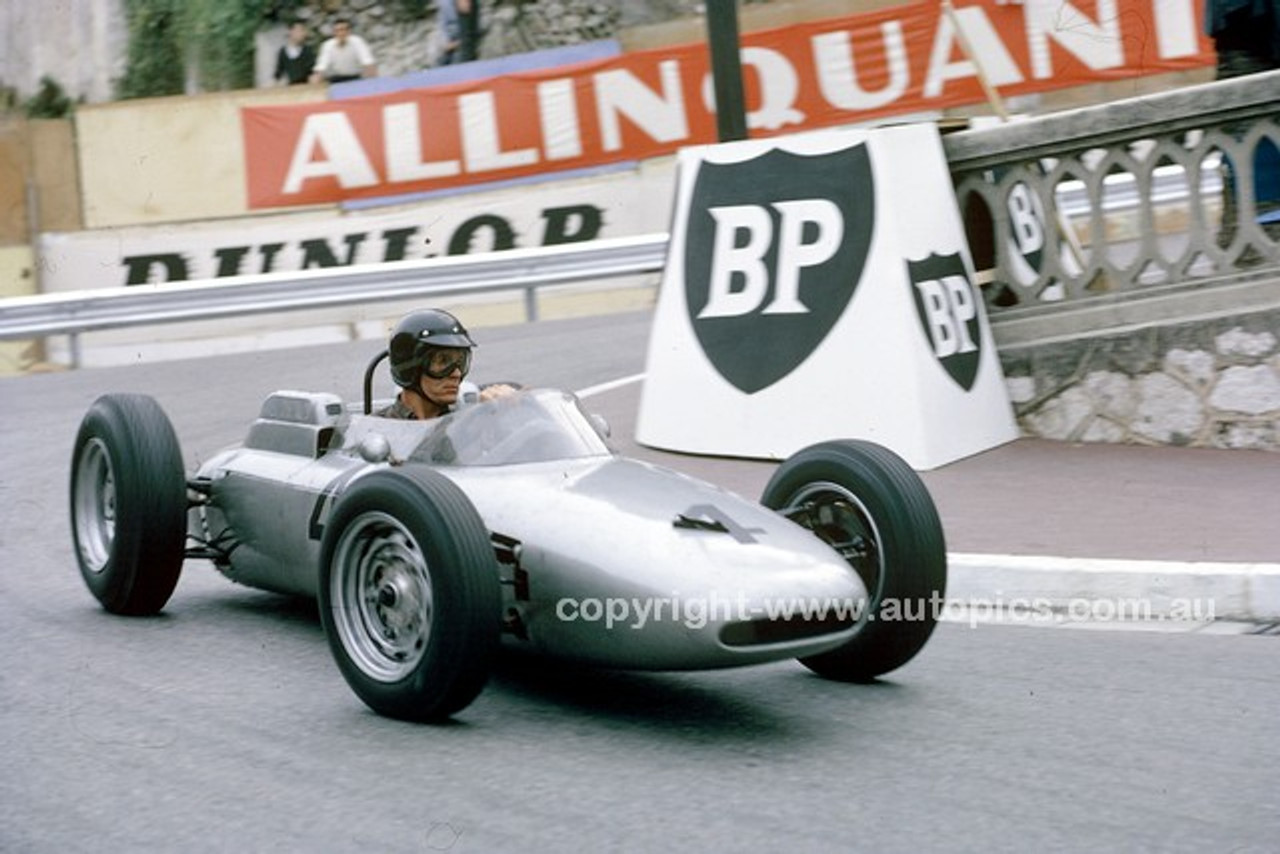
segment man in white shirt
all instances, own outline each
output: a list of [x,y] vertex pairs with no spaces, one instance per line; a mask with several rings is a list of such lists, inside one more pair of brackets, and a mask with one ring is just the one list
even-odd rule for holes
[[330,83],[337,83],[376,75],[376,67],[373,55],[368,45],[360,36],[352,34],[349,20],[341,18],[334,21],[332,37],[323,42],[311,78],[312,82],[326,81]]

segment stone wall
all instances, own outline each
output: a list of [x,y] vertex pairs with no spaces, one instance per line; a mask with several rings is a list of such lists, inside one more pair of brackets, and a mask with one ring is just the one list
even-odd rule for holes
[[1001,348],[1001,362],[1023,434],[1066,441],[1175,445],[1280,450],[1280,308],[1246,314],[1161,325],[1076,340]]

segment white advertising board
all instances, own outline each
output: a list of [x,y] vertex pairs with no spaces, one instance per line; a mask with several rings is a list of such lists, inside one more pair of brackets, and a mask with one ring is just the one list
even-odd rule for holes
[[333,209],[182,224],[139,226],[40,235],[43,291],[54,292],[220,278],[229,276],[424,259],[438,256],[472,254],[511,248],[527,248],[661,232],[670,222],[671,170],[646,168],[557,183],[425,200],[411,204],[342,213]]
[[933,468],[1016,438],[1017,431],[936,126],[923,124],[879,129],[824,132],[687,149],[680,156],[672,236],[649,347],[636,438],[644,445],[693,453],[779,459],[817,441],[835,438],[866,438],[892,449],[916,469]]

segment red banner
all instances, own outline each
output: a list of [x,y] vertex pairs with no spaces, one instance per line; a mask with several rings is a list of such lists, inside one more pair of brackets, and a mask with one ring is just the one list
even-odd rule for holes
[[[699,43],[471,82],[314,104],[243,108],[242,113],[249,205],[256,208],[312,204],[413,193],[668,155],[686,145],[717,141],[707,46]],[[983,102],[982,74],[1004,97],[1212,65],[1213,47],[1200,31],[1202,0],[1026,0],[1015,5],[989,0],[959,1],[953,15],[933,1],[743,35],[741,53],[751,135],[761,137]]]

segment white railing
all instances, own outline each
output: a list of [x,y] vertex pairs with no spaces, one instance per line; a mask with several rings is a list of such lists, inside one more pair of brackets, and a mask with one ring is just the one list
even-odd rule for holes
[[[1280,267],[1273,161],[1280,136],[1280,71],[1272,71],[1034,117],[1004,125],[958,131],[944,136],[944,149],[978,266],[992,285],[984,290],[993,319],[1015,312],[1061,311],[1064,303],[1134,297],[1158,288],[1197,288],[1203,281],[1235,278],[1245,270]],[[1029,208],[1044,213],[1040,231],[1027,241],[1008,239]],[[1118,213],[1127,218],[1119,223],[1109,218]]]

